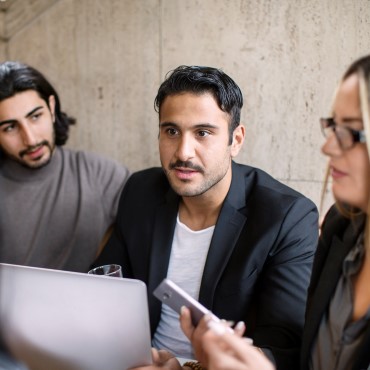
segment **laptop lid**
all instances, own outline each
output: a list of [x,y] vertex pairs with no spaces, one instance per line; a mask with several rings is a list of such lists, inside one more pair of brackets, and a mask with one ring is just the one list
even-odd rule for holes
[[144,283],[138,280],[125,279],[6,264],[0,264],[0,318],[1,332],[13,355],[27,364],[31,370],[123,370],[136,366],[151,364],[151,341],[146,287]]

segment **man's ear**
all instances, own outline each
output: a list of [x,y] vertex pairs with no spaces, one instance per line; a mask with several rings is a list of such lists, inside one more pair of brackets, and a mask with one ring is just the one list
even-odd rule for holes
[[49,107],[53,120],[54,123],[55,121],[55,99],[54,95],[50,95],[48,99]]
[[238,124],[240,125],[236,127],[233,133],[233,138],[231,146],[231,155],[233,158],[237,156],[244,142],[245,136],[245,128],[242,124]]

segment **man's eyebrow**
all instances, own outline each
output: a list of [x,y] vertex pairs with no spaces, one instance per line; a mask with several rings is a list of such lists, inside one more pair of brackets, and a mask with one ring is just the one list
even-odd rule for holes
[[[198,123],[191,127],[194,128],[208,128],[217,129],[220,128],[216,125],[215,125],[208,123]],[[163,127],[179,127],[179,125],[175,123],[171,122],[162,122],[158,125],[162,128]]]
[[220,127],[218,126],[213,124],[207,123],[200,123],[193,126],[196,128],[210,128],[217,129]]
[[159,125],[159,127],[175,127],[173,126],[177,127],[179,126],[175,123],[171,122],[161,122]]
[[[26,114],[25,118],[29,118],[31,116],[39,110],[45,107],[41,106],[38,106],[33,109],[28,113]],[[8,120],[0,121],[0,126],[7,124],[12,124],[17,123],[17,120],[15,119],[10,119]]]
[[13,124],[17,122],[17,120],[13,119],[8,120],[0,121],[0,126],[8,124]]
[[26,114],[25,118],[29,118],[31,116],[37,111],[40,109],[44,108],[43,106],[39,106],[35,108],[28,113]]

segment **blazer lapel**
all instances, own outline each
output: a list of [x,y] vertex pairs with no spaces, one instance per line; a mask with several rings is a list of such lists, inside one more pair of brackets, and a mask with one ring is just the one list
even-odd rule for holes
[[351,222],[341,241],[337,236],[333,237],[328,255],[313,297],[311,297],[313,303],[307,309],[303,343],[303,349],[307,352],[302,354],[305,363],[308,363],[309,358],[313,341],[316,337],[318,332],[319,326],[324,315],[330,304],[330,301],[335,290],[342,272],[343,261],[350,250],[355,244],[361,229],[359,226],[362,221],[361,219],[354,224]]
[[155,219],[153,231],[152,246],[150,254],[148,289],[149,295],[153,291],[166,276],[168,268],[172,244],[178,210],[179,198],[172,190],[169,190],[166,196],[166,202],[158,208]]
[[321,320],[333,294],[338,282],[338,280],[341,274],[343,261],[352,246],[344,243],[336,237],[334,236],[327,259],[328,263],[326,263],[320,277],[320,280],[317,286],[313,299],[314,303],[307,313],[306,324],[306,330],[316,334]]
[[209,249],[203,273],[199,296],[199,301],[207,307],[212,308],[213,304],[214,294],[217,284],[226,266],[240,235],[247,218],[244,214],[239,211],[241,208],[245,208],[247,195],[249,191],[249,187],[245,179],[244,174],[236,164],[232,161],[232,180],[230,188],[219,215]]

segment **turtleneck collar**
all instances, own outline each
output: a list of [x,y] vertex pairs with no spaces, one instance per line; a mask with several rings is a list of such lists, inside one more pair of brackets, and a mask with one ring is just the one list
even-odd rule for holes
[[49,163],[45,166],[37,169],[33,169],[23,166],[16,161],[6,157],[0,158],[0,170],[3,176],[11,180],[22,181],[24,182],[29,181],[38,181],[46,178],[55,174],[59,171],[60,167],[59,165],[62,159],[62,149],[57,146],[53,154]]

